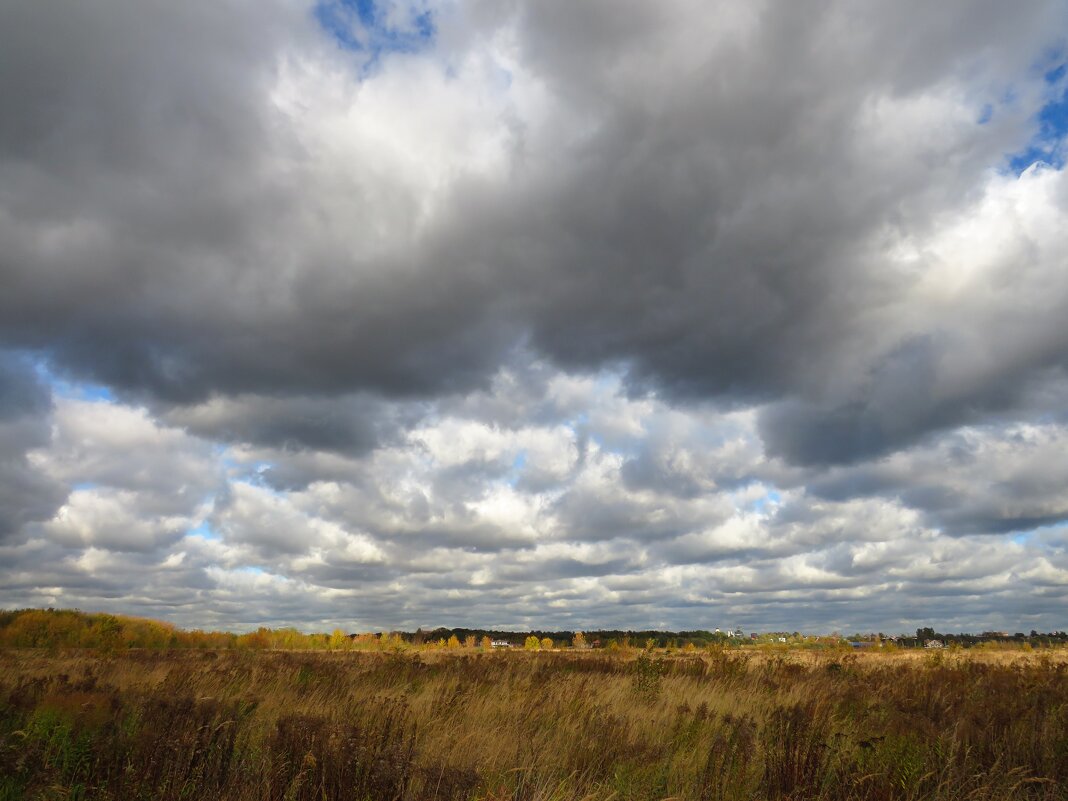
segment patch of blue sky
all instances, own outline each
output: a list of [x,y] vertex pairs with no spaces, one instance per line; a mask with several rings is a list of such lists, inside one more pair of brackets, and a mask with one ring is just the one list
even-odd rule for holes
[[1012,542],[1023,545],[1034,544],[1041,544],[1044,539],[1051,537],[1064,538],[1068,533],[1068,523],[1061,522],[1022,531],[1018,531],[1013,533],[1010,538]]
[[1035,116],[1035,133],[1023,149],[1006,157],[1010,168],[1017,176],[1037,162],[1043,162],[1057,169],[1064,168],[1066,154],[1065,141],[1068,136],[1068,62],[1062,62],[1044,71],[1043,80],[1047,87],[1047,101]]
[[76,381],[69,380],[58,375],[53,371],[47,359],[39,355],[34,355],[31,360],[35,371],[42,381],[46,383],[56,396],[63,398],[94,402],[111,402],[115,400],[113,392],[106,386],[90,382]]
[[220,464],[232,480],[244,483],[264,489],[270,489],[266,481],[266,474],[275,467],[274,463],[267,461],[257,461],[251,463],[234,458],[228,445],[220,445],[215,448],[214,453]]
[[87,481],[74,483],[71,487],[71,491],[91,491],[96,489],[100,486],[97,482]]
[[1062,81],[1068,74],[1068,62],[1064,62],[1053,68],[1045,72],[1044,79],[1047,84],[1055,85]]
[[199,537],[204,539],[217,541],[221,540],[221,536],[214,529],[207,520],[201,522],[197,525],[187,530],[186,536]]
[[587,425],[589,422],[589,414],[586,412],[581,412],[565,424],[573,431],[577,431],[578,428]]
[[319,0],[313,12],[319,25],[333,37],[340,47],[367,57],[362,72],[367,73],[377,65],[383,55],[396,52],[413,53],[424,50],[432,44],[436,30],[431,10],[418,3],[390,2],[386,0]]
[[563,421],[563,426],[569,430],[578,439],[584,438],[601,449],[605,449],[605,441],[597,432],[590,427],[590,418],[588,412],[581,412],[569,420]]
[[776,506],[781,502],[781,494],[775,490],[769,490],[765,495],[752,501],[749,505],[751,511],[762,514],[766,511],[769,505]]
[[217,443],[213,446],[213,454],[218,461],[222,468],[232,475],[239,475],[244,473],[248,469],[248,465],[244,462],[234,457],[230,445]]
[[234,572],[255,575],[264,575],[268,572],[259,566],[242,566],[234,569]]
[[51,385],[56,394],[63,397],[95,402],[109,402],[114,400],[114,395],[109,388],[99,385],[53,380]]
[[518,483],[521,477],[527,461],[527,450],[521,449],[515,456],[512,461],[511,467],[504,481],[510,486],[515,487]]
[[594,383],[595,388],[598,392],[605,393],[618,394],[623,388],[626,377],[626,371],[621,368],[609,368],[600,371]]
[[237,484],[243,484],[247,486],[253,487],[269,496],[277,498],[285,498],[287,494],[276,489],[269,484],[262,472],[256,472],[250,475],[246,475],[239,478],[236,478],[232,481]]
[[86,381],[71,381],[52,373],[46,362],[37,362],[37,372],[48,385],[54,395],[75,400],[88,400],[92,403],[112,403],[115,398],[114,393],[103,384]]

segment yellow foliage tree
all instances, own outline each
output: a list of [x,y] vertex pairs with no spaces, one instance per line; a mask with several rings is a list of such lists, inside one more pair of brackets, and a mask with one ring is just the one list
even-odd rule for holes
[[340,650],[349,646],[351,642],[345,632],[339,628],[334,630],[330,636],[328,647],[332,650]]
[[481,644],[481,648],[488,651],[492,649],[492,639],[487,635],[482,637]]
[[554,648],[554,641],[550,638],[546,637],[541,640],[541,647],[546,650],[550,650]]
[[460,642],[456,635],[454,634],[449,637],[447,644],[448,649],[456,649],[460,648]]
[[583,632],[579,631],[574,634],[572,645],[575,649],[583,649],[587,647],[586,639]]
[[538,650],[541,644],[538,638],[533,635],[531,635],[526,638],[524,645],[524,648],[528,650]]

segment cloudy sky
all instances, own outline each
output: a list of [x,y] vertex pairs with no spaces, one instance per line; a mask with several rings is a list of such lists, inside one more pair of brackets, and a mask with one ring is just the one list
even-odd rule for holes
[[1044,630],[1068,626],[1068,278],[1068,7],[1061,3],[835,3],[421,0],[220,0],[208,4],[156,0],[0,1],[0,607],[58,606],[149,615],[187,626],[375,629],[434,625],[884,630]]

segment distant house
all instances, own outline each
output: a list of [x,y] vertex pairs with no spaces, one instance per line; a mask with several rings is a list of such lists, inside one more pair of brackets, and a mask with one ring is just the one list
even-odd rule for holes
[[924,642],[924,647],[926,648],[937,649],[944,648],[944,644],[941,640],[931,639]]
[[494,640],[490,643],[492,648],[508,648],[512,647],[512,643],[507,641],[499,640]]

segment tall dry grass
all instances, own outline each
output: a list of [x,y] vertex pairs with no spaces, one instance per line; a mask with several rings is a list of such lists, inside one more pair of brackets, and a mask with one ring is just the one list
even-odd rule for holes
[[1068,799],[1068,664],[1048,654],[949,654],[904,656],[713,651],[696,655],[577,653],[448,653],[130,652],[110,657],[89,654],[0,651],[0,799],[555,799],[858,799]]

